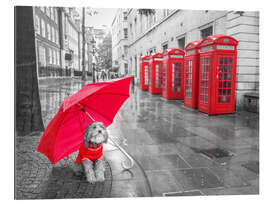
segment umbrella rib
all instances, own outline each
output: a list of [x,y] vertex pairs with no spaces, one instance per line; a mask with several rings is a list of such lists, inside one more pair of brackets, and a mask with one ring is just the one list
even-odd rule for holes
[[[98,111],[96,110],[91,107],[91,108],[87,106],[87,108],[88,108],[93,111],[97,113],[109,121],[112,122],[111,119],[107,118],[107,116],[105,116]],[[93,118],[89,115],[91,114],[85,110],[86,114],[90,116],[90,118]],[[93,121],[96,121],[94,118]]]

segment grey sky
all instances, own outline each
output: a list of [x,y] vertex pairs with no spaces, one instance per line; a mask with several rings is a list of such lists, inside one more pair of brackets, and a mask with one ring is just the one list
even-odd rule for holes
[[[86,26],[93,26],[96,28],[105,28],[101,26],[103,25],[107,25],[105,26],[110,27],[114,17],[117,10],[117,8],[88,8],[86,9],[91,9],[92,11],[96,11],[99,13],[93,16],[90,16],[86,14]],[[77,9],[81,16],[82,14],[82,8],[77,8]]]

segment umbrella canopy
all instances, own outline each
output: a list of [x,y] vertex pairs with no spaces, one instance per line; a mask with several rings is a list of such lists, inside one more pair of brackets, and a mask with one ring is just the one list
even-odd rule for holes
[[50,122],[44,132],[39,143],[37,150],[48,157],[52,164],[54,164],[65,157],[79,149],[80,146],[83,141],[84,131],[86,127],[94,121],[98,121],[103,122],[106,127],[112,123],[116,114],[122,105],[129,97],[129,88],[132,77],[125,77],[127,78],[117,79],[99,83],[94,83],[86,85],[79,91],[73,95],[65,99],[58,112]]

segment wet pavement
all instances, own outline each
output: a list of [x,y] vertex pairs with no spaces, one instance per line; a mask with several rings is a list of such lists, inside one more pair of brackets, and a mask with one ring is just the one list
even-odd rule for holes
[[[163,196],[216,195],[242,195],[259,193],[259,114],[247,112],[238,112],[234,114],[210,116],[188,108],[183,105],[183,101],[167,101],[159,95],[152,95],[146,91],[142,91],[135,86],[131,91],[131,96],[116,115],[114,123],[108,128],[110,136],[128,152],[136,160],[133,168],[125,171],[122,166],[122,161],[127,161],[125,156],[111,143],[104,145],[104,153],[107,161],[106,180],[103,184],[89,186],[83,177],[74,177],[70,165],[77,153],[72,154],[69,160],[64,160],[53,168],[49,163],[46,157],[34,151],[41,134],[17,138],[17,166],[17,199],[34,198],[72,198],[95,197],[130,197]],[[39,84],[43,118],[45,127],[58,110],[64,98],[78,91],[85,84],[78,80],[67,80],[51,81],[43,80]],[[25,188],[20,181],[29,181],[29,187]],[[61,177],[61,170],[67,175]]]

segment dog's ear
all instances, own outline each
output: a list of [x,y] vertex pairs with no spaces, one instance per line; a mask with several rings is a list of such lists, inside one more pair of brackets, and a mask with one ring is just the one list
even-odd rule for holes
[[107,143],[108,141],[108,135],[109,137],[107,129],[103,123],[101,121],[100,124],[104,130],[104,142],[102,143]]
[[104,143],[107,143],[108,141],[108,135],[109,137],[108,132],[106,128],[104,136]]
[[89,130],[91,126],[91,124],[89,125],[85,128],[84,137],[84,144],[86,148],[88,145],[88,143],[87,138]]

